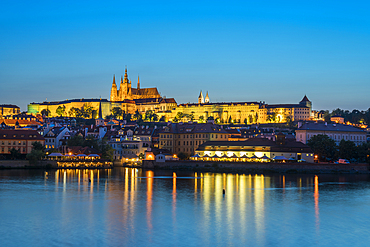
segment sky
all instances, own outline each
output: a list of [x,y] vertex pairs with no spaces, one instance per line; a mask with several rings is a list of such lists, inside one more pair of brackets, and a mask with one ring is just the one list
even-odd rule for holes
[[157,87],[162,96],[175,98],[178,103],[196,102],[200,91],[208,91],[211,102],[263,101],[269,104],[297,103],[306,95],[311,101],[315,110],[352,109],[367,110],[370,106],[370,2],[359,1],[120,1],[9,1],[0,1],[0,104],[16,104],[25,112],[29,103],[84,98],[109,98],[113,75],[119,80],[127,65],[129,77],[135,86],[139,74],[141,87]]

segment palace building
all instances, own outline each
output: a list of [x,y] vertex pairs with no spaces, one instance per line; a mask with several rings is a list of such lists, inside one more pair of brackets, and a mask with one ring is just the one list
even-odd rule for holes
[[[28,113],[38,114],[45,109],[49,111],[51,117],[58,116],[56,112],[59,106],[64,109],[62,116],[73,116],[73,108],[83,109],[91,106],[93,110],[98,111],[100,104],[103,118],[111,114],[113,107],[119,107],[126,113],[134,114],[137,111],[142,114],[149,110],[155,112],[159,118],[164,117],[166,121],[171,121],[175,120],[182,121],[191,121],[206,122],[213,119],[216,123],[230,123],[251,124],[276,122],[281,123],[290,121],[307,120],[311,118],[312,108],[312,102],[305,96],[299,104],[267,104],[263,102],[211,102],[207,91],[205,98],[201,90],[197,103],[178,104],[174,98],[166,98],[161,96],[156,87],[148,88],[141,88],[138,76],[137,87],[133,87],[126,68],[118,88],[114,75],[110,93],[110,100],[104,99],[77,99],[53,102],[32,103],[28,105]],[[176,119],[181,115],[182,119]]]

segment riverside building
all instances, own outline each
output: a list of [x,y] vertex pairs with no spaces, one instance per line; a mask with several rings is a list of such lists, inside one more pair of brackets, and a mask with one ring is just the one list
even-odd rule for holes
[[301,142],[305,144],[314,136],[319,135],[326,135],[335,141],[338,146],[341,140],[352,141],[357,145],[360,145],[367,142],[366,138],[367,134],[366,130],[359,129],[350,125],[338,124],[337,123],[331,124],[326,123],[322,122],[306,122],[296,130],[296,140]]

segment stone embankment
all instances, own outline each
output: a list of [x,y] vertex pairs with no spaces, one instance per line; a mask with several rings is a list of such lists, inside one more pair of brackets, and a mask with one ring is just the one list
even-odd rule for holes
[[310,163],[252,163],[232,162],[200,161],[174,161],[158,162],[150,160],[143,160],[142,168],[151,169],[170,169],[203,171],[224,172],[253,172],[262,173],[267,172],[290,173],[370,173],[370,168],[369,164],[354,164]]
[[0,169],[17,168],[19,169],[24,168],[57,168],[57,166],[58,166],[56,161],[41,161],[36,165],[30,165],[28,160],[0,160]]

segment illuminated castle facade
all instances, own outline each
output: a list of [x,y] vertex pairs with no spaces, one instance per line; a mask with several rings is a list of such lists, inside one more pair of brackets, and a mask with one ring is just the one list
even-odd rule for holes
[[115,76],[113,77],[113,81],[111,89],[110,100],[111,101],[115,102],[116,101],[133,100],[138,99],[157,99],[161,98],[160,94],[158,92],[157,88],[140,88],[140,81],[138,76],[137,88],[133,88],[131,82],[132,81],[128,79],[127,69],[126,67],[124,76],[125,77],[121,76],[120,86],[118,90],[115,80]]
[[[50,111],[50,116],[57,116],[56,111],[61,106],[64,110],[63,116],[69,116],[73,117],[73,108],[83,109],[86,107],[91,107],[95,110],[101,109],[103,117],[111,114],[114,107],[119,107],[126,113],[134,114],[137,111],[142,114],[149,110],[155,112],[159,118],[163,118],[167,121],[192,121],[205,122],[208,120],[213,120],[217,123],[230,123],[251,124],[276,122],[278,123],[292,121],[307,120],[312,117],[312,103],[306,96],[297,104],[267,104],[264,102],[211,102],[207,91],[205,98],[201,90],[196,103],[178,104],[174,98],[170,98],[162,97],[156,88],[141,88],[138,76],[137,87],[133,88],[127,72],[127,67],[124,74],[121,78],[120,84],[118,89],[114,75],[110,93],[110,100],[104,99],[78,99],[53,102],[32,103],[28,105],[28,112],[36,114],[40,113],[44,109]],[[177,118],[182,115],[181,119]]]

